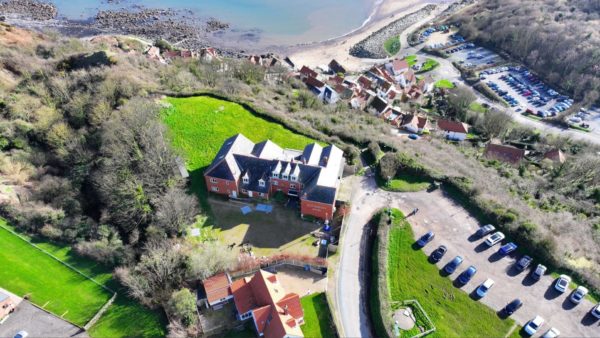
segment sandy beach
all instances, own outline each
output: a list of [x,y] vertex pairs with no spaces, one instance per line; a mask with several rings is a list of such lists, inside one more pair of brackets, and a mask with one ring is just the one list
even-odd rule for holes
[[374,32],[382,28],[404,16],[419,10],[429,4],[437,4],[438,8],[433,13],[427,17],[414,24],[403,32],[401,41],[407,41],[404,37],[408,32],[432,19],[447,6],[449,1],[421,0],[383,0],[383,2],[378,8],[376,12],[368,23],[361,28],[344,36],[326,41],[305,45],[289,47],[286,51],[292,61],[299,67],[304,65],[311,67],[317,67],[322,65],[326,65],[334,58],[350,71],[360,71],[382,61],[371,59],[362,59],[350,55],[349,51],[352,46],[364,39]]

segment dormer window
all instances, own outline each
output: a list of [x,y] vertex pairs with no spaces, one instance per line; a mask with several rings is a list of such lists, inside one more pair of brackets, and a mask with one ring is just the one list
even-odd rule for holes
[[265,187],[265,181],[262,179],[260,179],[259,182],[259,186],[261,187]]
[[288,175],[286,174],[282,174],[282,179],[287,180],[288,179]]
[[292,181],[296,181],[297,179],[297,177],[295,176],[290,176],[290,180]]
[[279,178],[279,174],[277,172],[273,172],[272,175],[273,178]]
[[243,178],[243,182],[244,184],[248,184],[249,182],[249,178],[248,176],[244,176]]

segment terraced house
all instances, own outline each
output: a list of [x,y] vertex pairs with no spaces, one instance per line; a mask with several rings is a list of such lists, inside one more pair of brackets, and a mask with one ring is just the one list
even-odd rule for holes
[[226,140],[213,161],[204,173],[207,188],[209,192],[226,195],[232,198],[248,197],[262,199],[270,199],[274,193],[280,192],[300,200],[300,211],[303,216],[311,216],[324,220],[331,220],[335,211],[335,203],[344,165],[343,151],[333,145],[323,147],[316,143],[310,144],[302,150],[284,149],[269,140],[255,144],[242,134],[238,134]]

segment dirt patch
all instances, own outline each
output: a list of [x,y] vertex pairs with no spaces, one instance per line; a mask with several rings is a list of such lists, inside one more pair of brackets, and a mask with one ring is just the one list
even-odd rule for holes
[[309,294],[321,292],[325,292],[327,283],[327,277],[324,275],[320,275],[313,272],[304,271],[300,268],[291,266],[282,266],[276,269],[278,279],[288,293],[291,292],[295,293],[302,297]]

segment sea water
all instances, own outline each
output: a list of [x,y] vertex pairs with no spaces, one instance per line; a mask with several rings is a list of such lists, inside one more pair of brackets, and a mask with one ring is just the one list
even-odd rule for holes
[[84,20],[94,16],[100,10],[107,10],[130,9],[138,5],[148,8],[154,8],[182,10],[190,10],[199,18],[213,17],[230,24],[234,31],[240,32],[244,31],[253,32],[254,37],[258,36],[262,42],[287,45],[320,41],[340,36],[360,27],[372,14],[376,1],[372,0],[174,0],[170,1],[152,0],[118,0],[110,2],[106,0],[52,0],[57,5],[60,16],[76,20]]

